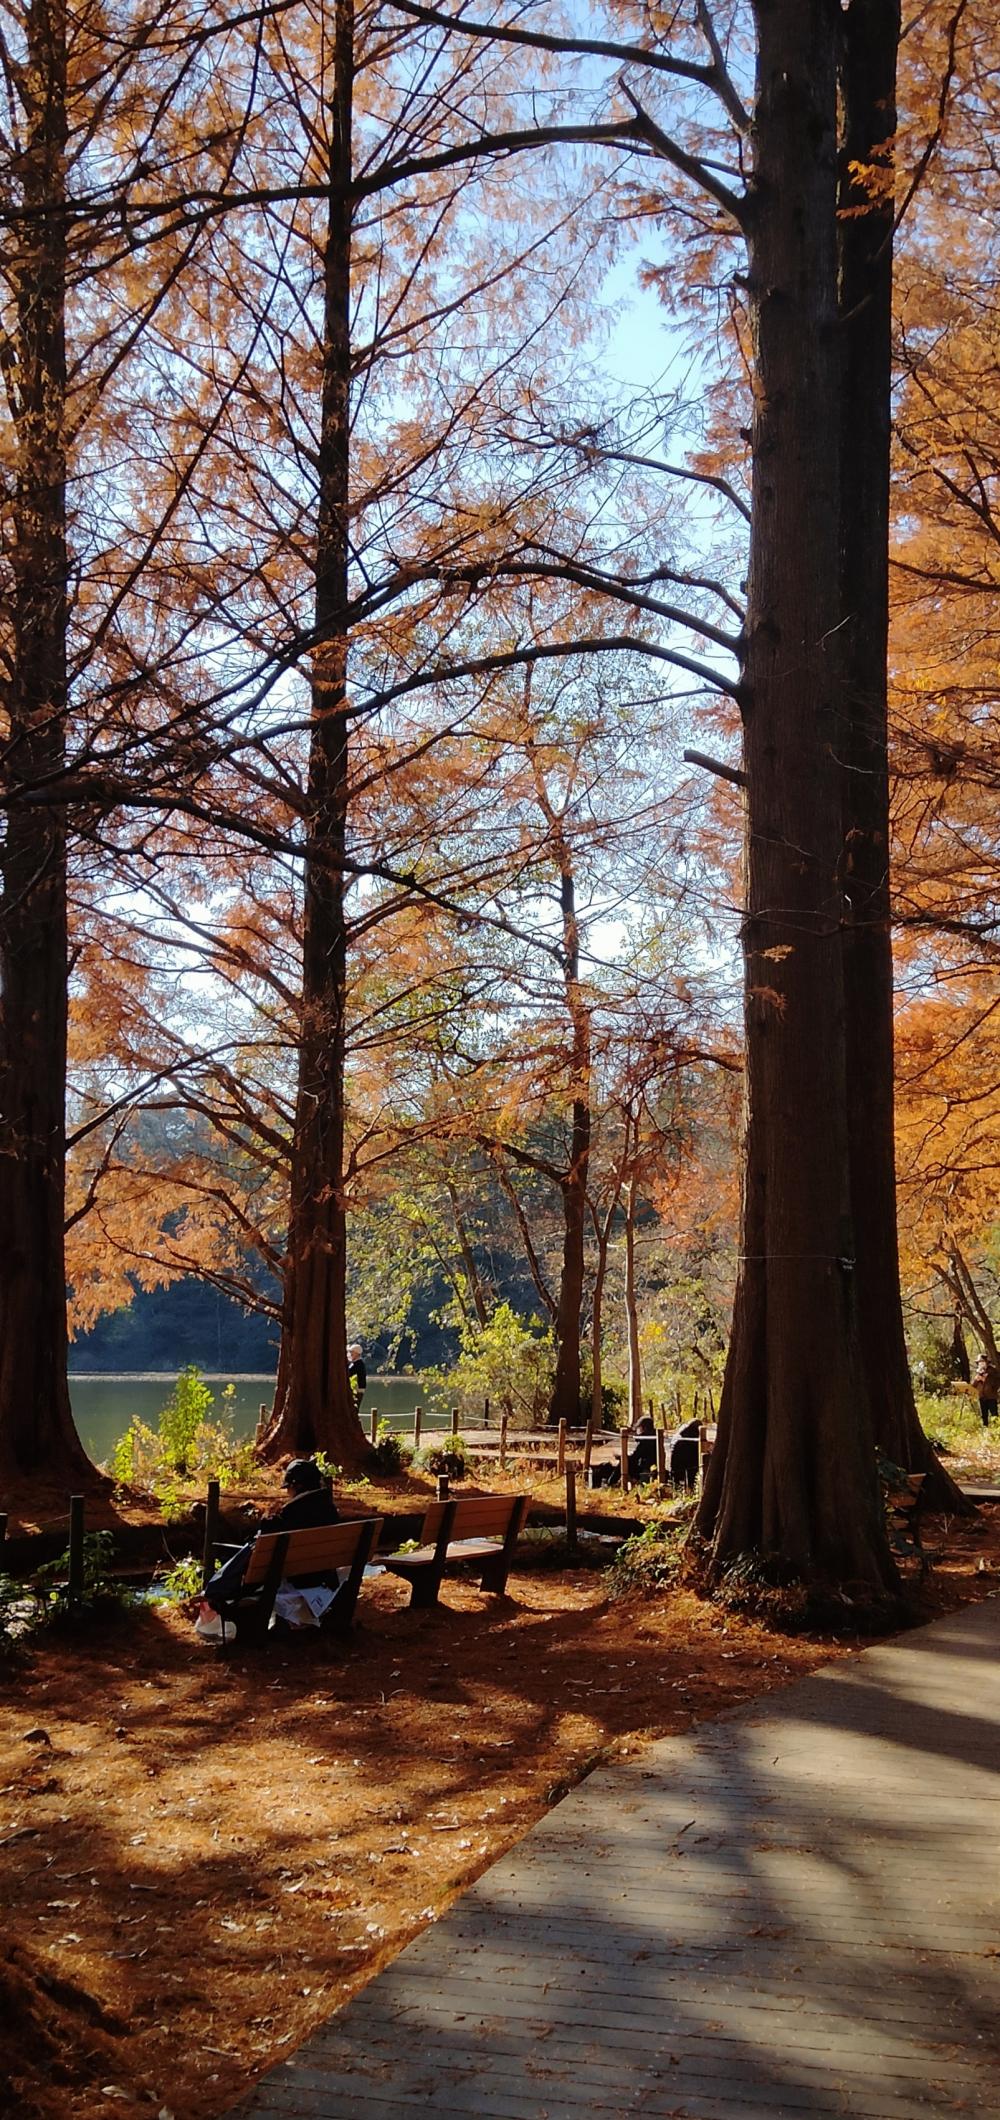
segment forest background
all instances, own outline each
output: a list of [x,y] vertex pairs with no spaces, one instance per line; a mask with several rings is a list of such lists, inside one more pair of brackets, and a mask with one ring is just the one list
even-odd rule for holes
[[[3,518],[5,1227],[18,1233],[2,1294],[0,1392],[5,1459],[21,1468],[69,1445],[64,1287],[81,1360],[146,1366],[128,1339],[167,1289],[183,1307],[194,1280],[261,1320],[277,1356],[276,1435],[294,1448],[349,1420],[342,1348],[350,1329],[387,1362],[445,1361],[495,1341],[537,1412],[587,1413],[610,1380],[627,1406],[720,1379],[737,1268],[742,916],[739,676],[750,506],[751,326],[730,183],[741,167],[757,10],[740,5],[451,11],[391,0],[355,10],[299,0],[247,5],[4,6]],[[911,1357],[940,1385],[968,1366],[963,1331],[993,1354],[997,1270],[996,670],[998,550],[997,134],[1000,46],[988,7],[933,0],[901,24],[898,129],[866,162],[854,212],[890,210],[895,223],[891,709],[900,1232]],[[613,334],[655,300],[667,332],[639,331],[623,364]]]

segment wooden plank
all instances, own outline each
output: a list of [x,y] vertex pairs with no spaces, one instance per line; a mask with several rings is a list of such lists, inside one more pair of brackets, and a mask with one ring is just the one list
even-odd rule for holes
[[978,2120],[1000,2113],[1000,2051],[993,2030],[1000,2004],[995,1882],[1000,1836],[1000,1609],[991,1601],[844,1661],[742,1711],[592,1774],[260,2088],[243,2109],[244,2120],[400,2119],[421,2109],[501,2120],[615,2120],[628,2111],[698,2120],[942,2120],[958,2111]]

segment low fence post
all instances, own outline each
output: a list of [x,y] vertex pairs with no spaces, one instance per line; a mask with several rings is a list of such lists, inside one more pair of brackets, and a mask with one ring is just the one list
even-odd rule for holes
[[557,1476],[561,1478],[564,1472],[566,1460],[567,1426],[565,1418],[561,1418],[558,1425],[558,1443]]
[[77,1606],[82,1602],[84,1591],[84,1496],[73,1494],[70,1498],[68,1559],[68,1602],[71,1607]]
[[501,1471],[505,1467],[507,1444],[508,1416],[505,1412],[501,1417],[500,1426],[499,1455],[499,1463]]
[[203,1587],[207,1585],[215,1570],[214,1549],[218,1537],[220,1506],[220,1483],[218,1479],[213,1479],[208,1482],[205,1519],[202,1564]]
[[487,1394],[484,1399],[484,1426],[488,1428],[490,1420],[490,1399]]
[[415,1451],[419,1447],[420,1443],[422,1416],[422,1408],[419,1404],[414,1407],[413,1424],[413,1447]]
[[456,1436],[459,1431],[459,1408],[455,1405],[451,1410],[451,1433],[452,1437]]
[[656,1431],[656,1467],[658,1483],[662,1486],[666,1484],[668,1475],[667,1452],[667,1439],[665,1429],[661,1427]]
[[370,1439],[373,1446],[377,1443],[378,1433],[378,1411],[377,1407],[373,1405],[370,1412]]
[[588,1418],[585,1433],[582,1466],[585,1484],[589,1479],[593,1442],[593,1415]]
[[576,1467],[568,1462],[565,1466],[566,1516],[566,1539],[569,1552],[575,1556],[577,1548]]
[[629,1440],[627,1430],[622,1430],[620,1434],[620,1476],[622,1493],[629,1492]]

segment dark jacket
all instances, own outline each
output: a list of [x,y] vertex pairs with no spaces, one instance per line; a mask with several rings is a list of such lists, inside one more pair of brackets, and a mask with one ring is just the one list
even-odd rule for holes
[[322,1488],[311,1488],[291,1496],[275,1516],[264,1521],[260,1527],[262,1531],[293,1530],[322,1527],[340,1521],[339,1514],[328,1488],[325,1484]]
[[[311,1488],[289,1497],[276,1516],[264,1521],[260,1527],[262,1532],[287,1531],[321,1527],[339,1522],[339,1514],[326,1485],[318,1488]],[[204,1595],[206,1602],[218,1609],[239,1595],[252,1549],[252,1540],[231,1555],[207,1586]]]

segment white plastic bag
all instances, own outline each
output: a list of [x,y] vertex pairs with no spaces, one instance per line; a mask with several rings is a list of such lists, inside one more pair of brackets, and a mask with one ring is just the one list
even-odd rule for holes
[[336,1593],[324,1585],[299,1588],[283,1580],[276,1594],[270,1625],[280,1620],[294,1629],[312,1627],[318,1628],[323,1616],[333,1602]]
[[234,1622],[223,1619],[222,1615],[205,1600],[201,1601],[195,1623],[195,1633],[203,1640],[222,1643],[234,1640],[236,1635],[236,1627]]

